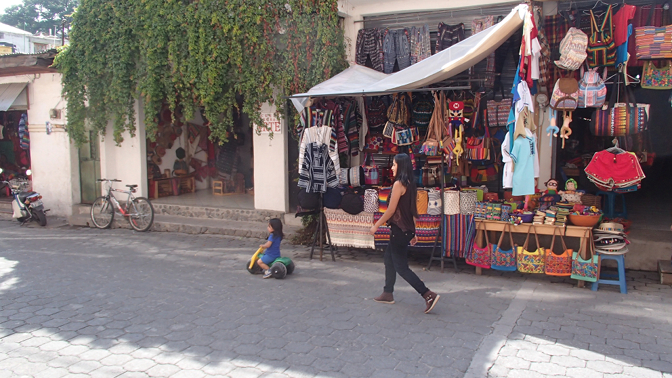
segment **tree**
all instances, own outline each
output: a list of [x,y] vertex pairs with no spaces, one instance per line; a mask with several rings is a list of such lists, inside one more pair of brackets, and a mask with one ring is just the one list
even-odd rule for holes
[[343,32],[339,25],[337,0],[85,0],[74,13],[70,44],[59,52],[54,63],[62,74],[63,92],[67,99],[68,133],[78,145],[86,141],[88,127],[104,135],[109,121],[113,120],[115,141],[120,144],[126,131],[133,137],[136,130],[136,100],[142,100],[147,137],[156,138],[158,120],[156,116],[165,102],[169,105],[174,114],[179,112],[189,119],[198,107],[208,121],[212,140],[225,141],[236,113],[242,112],[251,117],[252,124],[262,125],[261,104],[270,101],[274,102],[281,112],[285,102],[284,96],[303,92],[347,68]]
[[[23,4],[9,7],[5,9],[4,14],[0,15],[0,22],[25,30],[32,33],[37,33],[41,32],[47,34],[56,30],[56,34],[60,36],[63,26],[65,26],[66,36],[70,27],[70,16],[74,11],[78,4],[78,0],[23,0]],[[65,21],[65,25],[61,24]]]

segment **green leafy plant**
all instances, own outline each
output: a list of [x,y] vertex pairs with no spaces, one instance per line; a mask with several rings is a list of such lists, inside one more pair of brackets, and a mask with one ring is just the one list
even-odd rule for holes
[[204,117],[208,120],[213,140],[226,140],[227,131],[233,126],[233,112],[243,112],[251,116],[251,124],[262,124],[260,114],[261,104],[268,102],[276,104],[280,115],[284,109],[284,96],[303,91],[346,68],[343,32],[338,26],[337,0],[83,0],[74,14],[69,46],[61,50],[54,63],[63,74],[63,92],[68,101],[68,133],[77,144],[85,143],[88,127],[104,136],[108,122],[113,122],[114,140],[120,145],[125,131],[134,137],[136,130],[136,100],[142,100],[147,137],[154,138],[157,125],[156,116],[163,103],[168,103],[172,110],[190,118],[197,109],[202,109]]

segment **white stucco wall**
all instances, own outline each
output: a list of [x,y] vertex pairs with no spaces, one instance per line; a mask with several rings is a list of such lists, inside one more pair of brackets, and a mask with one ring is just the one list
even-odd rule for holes
[[[41,194],[46,208],[51,210],[49,215],[68,216],[72,214],[72,205],[80,202],[78,159],[78,150],[70,141],[67,134],[62,126],[65,122],[65,112],[66,102],[61,97],[61,74],[38,74],[36,75],[21,75],[5,77],[0,77],[0,84],[18,82],[28,82],[28,126],[30,137],[30,148],[33,189]],[[50,119],[49,110],[54,108],[62,111],[61,119]],[[46,124],[49,120],[54,126],[51,135],[46,135]]]
[[[253,132],[254,167],[254,201],[255,209],[261,210],[288,211],[288,201],[289,197],[288,188],[287,155],[287,143],[288,131],[286,122],[281,120],[281,133],[275,132],[271,140],[268,133],[262,133],[260,136]],[[268,104],[263,104],[261,110],[262,114],[274,114],[277,108]]]
[[[106,136],[102,137],[100,142],[101,172],[101,178],[122,180],[122,183],[115,183],[113,187],[119,189],[125,189],[125,185],[138,184],[138,191],[136,196],[142,196],[147,197],[148,192],[147,183],[147,170],[145,130],[144,124],[142,120],[144,119],[143,107],[136,100],[136,125],[137,129],[135,137],[131,137],[128,132],[123,133],[123,142],[118,147],[113,138],[113,129],[112,122],[109,121],[106,132]],[[126,197],[116,196],[120,199],[124,199]]]

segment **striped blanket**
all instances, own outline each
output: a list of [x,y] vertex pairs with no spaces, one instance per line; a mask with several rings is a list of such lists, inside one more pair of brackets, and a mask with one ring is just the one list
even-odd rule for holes
[[476,232],[476,227],[474,215],[455,214],[457,215],[446,215],[445,229],[446,237],[446,249],[444,252],[444,256],[454,256],[462,258],[465,257],[465,252],[469,251],[473,248]]
[[369,234],[369,230],[374,225],[373,213],[362,212],[356,215],[351,215],[340,209],[331,209],[325,208],[324,212],[329,230],[332,243],[336,246],[340,246],[358,248],[366,248],[375,249],[374,237]]
[[[431,248],[433,247],[440,230],[441,216],[429,215],[420,215],[416,221],[416,235],[418,239],[418,243],[414,247],[427,248]],[[379,228],[375,235],[375,246],[379,249],[384,249],[389,244],[390,232],[390,228],[385,225]],[[382,217],[383,213],[378,212],[374,214],[374,222],[376,222]]]

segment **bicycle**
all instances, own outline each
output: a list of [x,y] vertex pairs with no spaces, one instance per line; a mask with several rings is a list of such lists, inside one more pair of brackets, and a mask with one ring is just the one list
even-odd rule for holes
[[[115,179],[98,179],[97,182],[103,182],[107,184],[107,195],[99,197],[95,200],[91,208],[91,218],[94,225],[98,228],[102,229],[109,228],[113,222],[115,213],[128,218],[129,223],[134,230],[141,232],[147,231],[152,226],[154,218],[154,210],[150,201],[146,198],[133,196],[138,185],[126,185],[130,190],[112,189],[112,182],[121,182],[121,180]],[[128,198],[123,208],[114,196],[113,192],[128,194]]]

